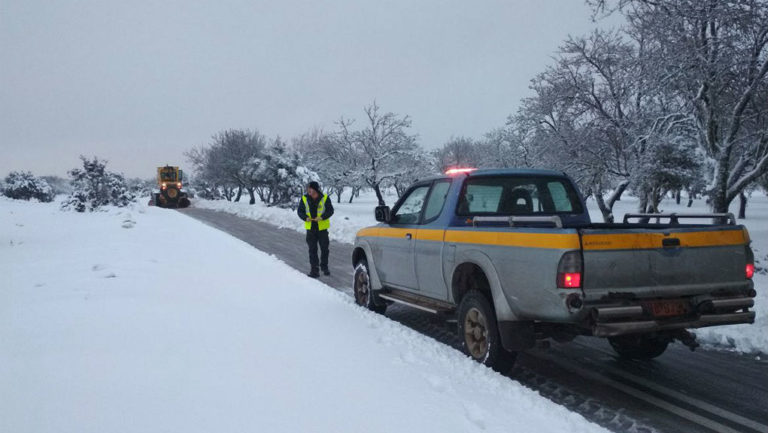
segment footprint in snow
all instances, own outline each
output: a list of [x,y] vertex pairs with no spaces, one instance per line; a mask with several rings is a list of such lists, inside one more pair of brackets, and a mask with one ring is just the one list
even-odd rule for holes
[[134,227],[136,223],[135,221],[128,219],[127,219],[123,221],[122,226],[124,228],[129,229]]
[[92,266],[91,270],[95,272],[100,271],[106,269],[106,265],[102,264],[96,264]]
[[103,278],[115,278],[118,276],[115,273],[111,272],[103,276]]

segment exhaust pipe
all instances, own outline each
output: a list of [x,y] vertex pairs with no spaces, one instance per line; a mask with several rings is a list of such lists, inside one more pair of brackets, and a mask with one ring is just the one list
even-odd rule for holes
[[643,315],[643,310],[641,306],[623,306],[621,307],[602,307],[593,309],[592,314],[595,321],[600,321],[624,318],[629,318]]
[[746,308],[750,308],[754,306],[754,300],[750,298],[732,298],[730,299],[718,299],[705,301],[699,304],[698,310],[702,312],[712,312],[719,309],[734,310],[738,310]]

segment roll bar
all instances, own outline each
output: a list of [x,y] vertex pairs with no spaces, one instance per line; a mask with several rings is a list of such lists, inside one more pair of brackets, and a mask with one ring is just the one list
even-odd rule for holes
[[679,219],[683,218],[688,219],[699,219],[726,220],[726,224],[732,225],[736,225],[736,219],[732,213],[661,213],[629,213],[624,215],[623,222],[628,223],[630,219],[635,218],[648,219],[646,220],[656,219],[656,223],[660,223],[662,218],[668,218],[670,224],[676,225],[679,224]]

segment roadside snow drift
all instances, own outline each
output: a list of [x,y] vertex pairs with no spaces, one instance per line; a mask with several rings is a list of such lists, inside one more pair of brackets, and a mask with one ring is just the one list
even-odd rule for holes
[[582,432],[603,430],[580,417],[466,358],[458,352],[387,319],[357,307],[350,298],[231,237],[171,210],[141,207],[90,214],[60,212],[57,205],[0,200],[0,431],[5,432],[422,432],[427,431]]

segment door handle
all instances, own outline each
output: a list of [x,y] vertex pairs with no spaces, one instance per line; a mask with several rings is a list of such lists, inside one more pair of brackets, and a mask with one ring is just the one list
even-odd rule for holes
[[409,240],[413,239],[412,238],[412,234],[410,233],[406,233],[405,238]]

